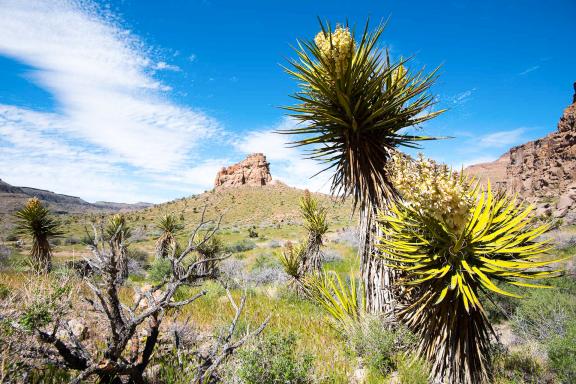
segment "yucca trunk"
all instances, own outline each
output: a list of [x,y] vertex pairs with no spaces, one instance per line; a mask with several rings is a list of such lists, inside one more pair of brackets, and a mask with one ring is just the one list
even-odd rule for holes
[[50,245],[47,238],[43,236],[34,237],[31,251],[32,259],[34,266],[35,271],[38,273],[49,273],[52,268],[52,254]]
[[300,276],[306,276],[312,274],[319,274],[322,269],[322,252],[321,254],[322,239],[315,236],[309,236],[309,238],[306,246],[306,250],[302,259],[300,269]]
[[361,276],[364,289],[366,311],[370,313],[388,313],[392,311],[393,307],[397,300],[393,287],[398,272],[386,265],[386,260],[377,253],[382,252],[376,248],[378,240],[383,234],[376,220],[378,208],[374,205],[368,205],[360,212],[360,239],[358,252],[360,259]]

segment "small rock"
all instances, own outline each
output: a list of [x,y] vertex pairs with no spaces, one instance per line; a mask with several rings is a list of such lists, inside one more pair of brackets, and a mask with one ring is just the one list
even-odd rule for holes
[[569,194],[563,194],[559,199],[556,205],[556,209],[559,211],[563,211],[568,209],[574,204],[574,200],[572,198]]

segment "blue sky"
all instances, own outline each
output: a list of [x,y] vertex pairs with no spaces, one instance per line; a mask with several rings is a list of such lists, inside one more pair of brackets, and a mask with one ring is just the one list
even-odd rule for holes
[[553,131],[564,107],[570,102],[576,74],[576,52],[572,49],[576,32],[576,4],[575,0],[410,1],[181,1],[171,0],[75,1],[0,0],[0,178],[12,184],[40,187],[93,200],[159,202],[211,189],[216,170],[253,152],[265,152],[271,163],[273,176],[295,186],[327,192],[327,176],[309,179],[320,167],[284,145],[285,138],[271,133],[276,128],[292,124],[278,107],[292,103],[289,96],[297,86],[279,67],[293,54],[291,48],[297,38],[312,38],[318,31],[317,15],[334,23],[346,21],[362,25],[369,16],[374,23],[391,17],[382,41],[396,57],[415,55],[410,66],[433,68],[442,64],[441,76],[433,91],[438,97],[438,108],[450,108],[445,114],[423,126],[425,133],[456,138],[427,144],[424,153],[454,166],[492,160],[513,146]]

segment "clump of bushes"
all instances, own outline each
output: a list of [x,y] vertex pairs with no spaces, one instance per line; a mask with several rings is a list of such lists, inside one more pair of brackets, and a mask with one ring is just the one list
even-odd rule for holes
[[171,272],[171,263],[169,259],[164,259],[158,258],[153,261],[148,272],[149,278],[154,281],[162,281],[164,278],[169,276]]
[[576,320],[573,318],[567,325],[564,335],[557,335],[548,343],[548,356],[550,368],[554,371],[562,383],[576,383]]
[[256,228],[257,227],[253,226],[249,228],[248,229],[248,234],[250,238],[258,238],[259,236],[258,231],[257,233]]
[[[396,325],[392,326],[381,319],[376,317],[367,317],[354,326],[350,327],[347,333],[348,343],[353,353],[362,359],[363,363],[369,371],[377,373],[384,377],[393,371],[398,370],[402,366],[403,371],[409,371],[411,366],[415,371],[417,366],[421,368],[425,365],[420,361],[411,361],[416,358],[407,358],[402,355],[414,347],[416,343],[416,338],[407,328],[401,325]],[[428,373],[429,372],[424,372],[427,379]]]
[[280,383],[303,384],[312,383],[312,368],[313,358],[310,354],[297,352],[296,347],[296,338],[294,334],[282,334],[274,332],[262,337],[252,345],[252,347],[240,352],[238,356],[238,366],[235,373],[242,384],[275,384]]
[[226,251],[233,253],[236,253],[248,251],[253,249],[256,248],[256,243],[253,241],[247,239],[243,239],[233,244],[229,245],[226,247]]

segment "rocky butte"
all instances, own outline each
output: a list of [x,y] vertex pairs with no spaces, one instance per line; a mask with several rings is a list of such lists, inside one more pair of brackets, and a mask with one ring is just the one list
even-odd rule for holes
[[244,185],[253,186],[263,186],[269,184],[272,180],[269,165],[264,154],[260,153],[255,153],[247,156],[245,159],[238,163],[228,167],[224,167],[217,173],[215,181],[215,188],[236,187]]
[[527,201],[537,204],[539,214],[546,214],[561,218],[565,218],[568,223],[576,222],[576,82],[574,88],[575,92],[571,105],[566,108],[558,123],[556,131],[540,139],[514,147],[494,162],[474,165],[465,169],[466,173],[474,175],[485,181],[488,177],[491,182],[513,193],[517,193]]

